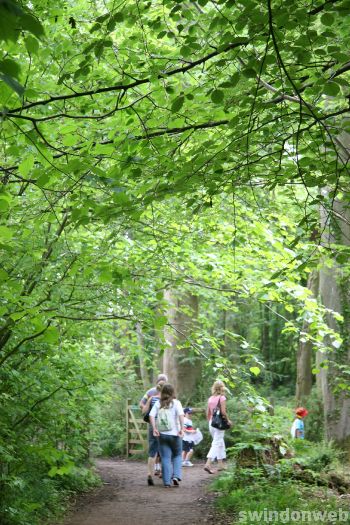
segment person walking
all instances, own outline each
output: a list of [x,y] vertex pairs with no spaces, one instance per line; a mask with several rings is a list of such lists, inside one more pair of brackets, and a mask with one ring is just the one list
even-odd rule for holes
[[231,426],[232,424],[227,415],[226,408],[225,385],[220,379],[214,382],[211,391],[212,395],[209,397],[207,405],[207,417],[209,425],[209,431],[212,437],[212,442],[211,447],[207,455],[207,460],[204,469],[208,474],[214,474],[215,472],[212,468],[212,463],[216,458],[218,462],[218,470],[226,469],[222,461],[226,458],[226,450],[224,438],[225,430],[220,430],[211,426],[211,422],[214,410],[220,405],[220,410],[222,417],[226,419]]
[[157,376],[156,385],[148,390],[147,391],[141,399],[139,403],[139,406],[141,411],[151,396],[157,395],[157,386],[160,381],[167,382],[168,378],[166,374],[161,373]]
[[194,410],[190,407],[186,407],[184,410],[184,428],[183,447],[182,460],[183,458],[182,467],[191,467],[194,465],[191,461],[194,452],[194,448],[203,438],[201,431],[197,428],[193,427],[192,419],[191,418]]
[[[149,423],[148,430],[148,473],[147,482],[150,487],[154,485],[153,475],[161,475],[160,471],[159,454],[159,443],[158,438],[153,435],[153,429]],[[150,423],[149,419],[149,415],[151,410],[154,405],[160,398],[160,392],[166,381],[160,380],[156,387],[157,394],[149,397],[147,402],[142,409],[142,414],[149,420],[146,422]]]
[[308,415],[308,410],[303,407],[299,407],[295,410],[296,418],[293,423],[291,429],[291,436],[294,438],[300,439],[304,439],[304,423],[303,419]]
[[184,412],[180,401],[176,399],[174,387],[170,383],[165,383],[162,388],[160,395],[160,399],[155,403],[150,413],[150,420],[153,431],[153,435],[159,439],[159,445],[161,458],[163,483],[165,488],[170,488],[172,483],[176,488],[180,485],[182,470],[182,440],[184,432]]
[[[154,485],[153,475],[159,473],[157,459],[159,455],[159,444],[158,439],[154,436],[152,427],[149,423],[148,428],[148,461],[147,468],[148,470],[147,483],[150,487]],[[159,399],[161,387],[167,380],[167,376],[164,374],[159,374],[157,378],[156,385],[147,391],[139,402],[139,406],[141,409],[143,415],[148,414],[155,402]]]

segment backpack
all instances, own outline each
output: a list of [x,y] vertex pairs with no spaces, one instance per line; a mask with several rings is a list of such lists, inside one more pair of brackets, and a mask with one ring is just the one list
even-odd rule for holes
[[168,431],[172,429],[172,422],[171,413],[169,408],[160,408],[158,412],[157,421],[157,427],[159,432],[163,432]]

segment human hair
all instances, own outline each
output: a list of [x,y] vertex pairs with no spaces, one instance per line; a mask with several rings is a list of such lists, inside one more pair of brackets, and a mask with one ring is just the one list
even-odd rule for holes
[[211,390],[212,395],[224,395],[225,393],[225,387],[224,383],[220,380],[218,380],[213,383]]
[[156,383],[157,385],[160,381],[167,382],[168,380],[168,378],[166,374],[160,373],[162,374],[159,374],[157,378]]
[[161,391],[163,386],[165,383],[165,381],[163,380],[161,380],[157,383],[156,388],[159,393]]
[[161,390],[160,401],[160,408],[169,408],[172,403],[174,398],[176,397],[175,395],[175,391],[174,387],[170,384],[169,383],[165,383],[162,388]]

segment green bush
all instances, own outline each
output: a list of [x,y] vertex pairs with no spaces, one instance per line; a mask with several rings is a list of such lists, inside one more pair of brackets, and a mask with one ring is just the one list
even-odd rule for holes
[[[218,508],[233,517],[233,523],[243,522],[248,523],[255,523],[272,521],[278,525],[286,522],[285,515],[275,514],[289,511],[319,512],[332,511],[336,512],[341,505],[335,496],[330,496],[326,489],[311,487],[306,487],[293,480],[267,479],[264,469],[232,469],[215,480],[212,487],[221,493],[218,499]],[[311,521],[307,522],[315,525],[320,523],[318,519],[314,520],[311,514]]]
[[327,442],[323,441],[319,443],[312,443],[307,440],[294,440],[293,444],[295,452],[295,457],[293,459],[294,463],[298,463],[304,467],[316,472],[321,472],[329,469],[337,464],[343,453],[335,446],[333,442]]

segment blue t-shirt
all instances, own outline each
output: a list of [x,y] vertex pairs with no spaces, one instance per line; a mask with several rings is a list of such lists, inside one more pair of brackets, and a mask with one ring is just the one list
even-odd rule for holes
[[142,405],[146,405],[147,402],[149,398],[158,394],[159,393],[156,387],[152,387],[152,388],[148,390],[142,398],[140,402]]
[[298,431],[299,433],[298,439],[299,438],[304,439],[304,421],[301,419],[297,418],[295,422],[295,431]]

